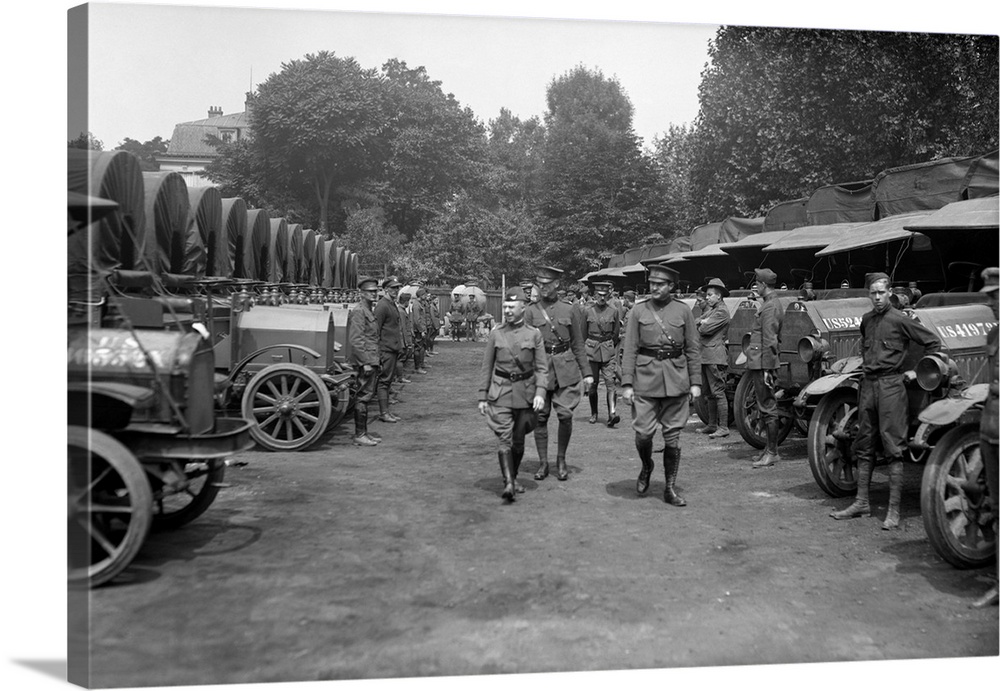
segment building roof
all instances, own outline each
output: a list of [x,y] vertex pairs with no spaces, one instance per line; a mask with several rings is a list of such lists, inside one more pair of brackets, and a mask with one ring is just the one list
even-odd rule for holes
[[220,131],[224,129],[236,129],[245,131],[249,129],[249,122],[246,112],[241,112],[218,116],[177,124],[174,129],[167,151],[165,155],[171,157],[194,157],[198,158],[215,157],[217,153],[215,147],[205,142],[207,136],[220,137]]

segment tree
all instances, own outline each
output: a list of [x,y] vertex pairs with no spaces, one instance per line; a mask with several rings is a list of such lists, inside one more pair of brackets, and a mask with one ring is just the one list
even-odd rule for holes
[[700,196],[698,214],[716,220],[733,214],[755,215],[777,202],[802,196],[825,184],[866,179],[887,168],[944,157],[982,154],[997,147],[997,84],[998,68],[997,37],[750,27],[722,27],[709,47],[710,66],[703,75],[699,91],[700,106],[694,141],[692,183]]
[[367,207],[348,212],[345,233],[338,238],[345,247],[361,256],[367,264],[386,265],[394,265],[398,256],[401,252],[405,238],[387,219],[384,210],[379,207]]
[[280,72],[273,74],[259,86],[251,105],[249,120],[253,135],[248,145],[254,156],[261,189],[300,200],[312,198],[319,213],[319,231],[329,236],[331,208],[356,195],[357,186],[382,172],[388,157],[388,120],[386,93],[381,78],[375,70],[361,68],[353,58],[340,58],[326,50],[283,64]]
[[685,235],[697,225],[707,221],[696,214],[695,201],[697,197],[691,178],[694,161],[694,148],[695,130],[685,125],[678,126],[671,124],[666,132],[654,139],[654,158],[659,184],[660,196],[663,201],[665,225],[674,230],[674,234]]
[[441,91],[441,82],[431,80],[423,67],[409,68],[403,60],[391,59],[382,66],[382,74],[386,97],[388,157],[384,172],[373,188],[391,221],[406,237],[411,238],[426,221],[442,211],[445,204],[461,190],[479,184],[485,155],[485,137],[483,128],[470,109],[462,107],[452,94]]
[[87,133],[82,132],[74,139],[68,141],[68,148],[87,149],[98,151],[103,151],[103,142],[95,138],[93,134],[88,131]]
[[622,251],[651,233],[662,229],[663,215],[654,198],[656,179],[652,162],[644,156],[632,127],[633,108],[628,97],[616,79],[606,79],[601,72],[579,66],[549,83],[547,94],[547,110],[544,117],[547,134],[538,205],[545,241],[544,257],[559,264],[571,274],[581,274],[599,267],[601,255]]
[[126,137],[115,149],[127,151],[133,154],[139,159],[140,165],[142,171],[156,171],[160,170],[160,166],[154,157],[158,154],[165,154],[169,145],[169,140],[163,140],[161,136],[156,136],[154,139],[141,143],[136,140]]
[[488,123],[487,158],[484,189],[484,203],[515,208],[532,207],[536,201],[545,144],[545,128],[537,116],[522,122],[506,108],[502,108],[498,117]]

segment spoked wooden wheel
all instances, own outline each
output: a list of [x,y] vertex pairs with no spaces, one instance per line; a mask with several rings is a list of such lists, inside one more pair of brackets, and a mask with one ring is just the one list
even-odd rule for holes
[[[764,449],[767,441],[766,434],[766,426],[758,408],[752,378],[748,371],[740,379],[735,392],[732,410],[735,426],[744,440],[753,447],[759,449]],[[777,443],[780,444],[788,435],[793,425],[792,417],[780,416]]]
[[244,393],[242,403],[242,416],[252,422],[250,433],[257,443],[269,450],[303,450],[320,438],[327,428],[331,413],[330,395],[324,382],[311,370],[296,364],[285,363],[267,367],[252,378]]
[[993,513],[986,492],[967,492],[968,485],[984,485],[984,468],[979,448],[978,425],[967,424],[949,430],[938,440],[930,454],[924,470],[921,488],[921,509],[925,530],[934,549],[946,561],[959,568],[976,568],[993,563],[997,547]]
[[154,501],[153,528],[158,530],[177,528],[193,520],[206,511],[216,498],[225,472],[225,459],[208,459],[195,461],[177,460],[160,464],[154,468],[147,467],[154,492]]
[[844,497],[855,493],[857,489],[856,464],[852,456],[851,445],[857,434],[858,419],[857,404],[857,392],[852,389],[837,389],[825,395],[820,401],[810,418],[808,436],[808,461],[815,481],[822,490],[833,497]]
[[137,459],[125,446],[105,433],[71,425],[68,430],[68,576],[71,584],[94,587],[110,580],[128,566],[139,551],[149,531],[152,511],[152,494],[145,472]]

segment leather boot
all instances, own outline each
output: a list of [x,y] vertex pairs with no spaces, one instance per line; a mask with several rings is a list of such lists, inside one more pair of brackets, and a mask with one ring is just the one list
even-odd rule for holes
[[902,458],[893,458],[889,464],[889,504],[886,518],[882,524],[882,530],[890,530],[898,528],[900,520],[900,509],[902,485],[904,469]]
[[663,459],[666,483],[663,497],[665,502],[674,506],[682,507],[687,504],[683,498],[676,494],[674,487],[679,468],[680,452],[680,448],[665,446],[663,453]]
[[389,411],[389,392],[385,389],[379,389],[377,392],[378,403],[380,412],[378,419],[383,422],[394,423],[399,420]]
[[598,396],[597,387],[593,386],[588,394],[591,415],[588,421],[591,425],[598,421]]
[[511,451],[512,455],[512,474],[514,482],[515,492],[519,494],[525,492],[525,488],[517,480],[519,469],[524,453],[524,446],[519,447],[512,447]]
[[563,481],[568,480],[568,470],[565,458],[572,432],[572,419],[567,420],[559,420],[558,429],[557,447],[556,474],[558,480]]
[[831,512],[830,516],[837,520],[842,520],[861,516],[870,515],[869,489],[873,465],[873,460],[859,460],[857,467],[857,494],[853,503],[843,510]]
[[724,394],[718,397],[716,411],[717,427],[716,431],[709,434],[710,438],[717,438],[729,436],[728,419],[729,411],[728,400]]
[[707,425],[697,429],[698,432],[704,434],[709,435],[717,431],[718,427],[718,412],[714,401],[710,400],[708,402],[708,415],[709,419]]
[[754,468],[761,468],[773,465],[780,460],[777,450],[777,441],[779,421],[775,419],[766,421],[766,443],[765,450],[761,457],[751,465]]
[[636,432],[635,439],[635,444],[642,466],[636,485],[636,490],[638,494],[643,495],[648,491],[650,477],[654,467],[652,456],[653,452],[653,441],[652,437],[644,438]]
[[355,434],[352,441],[354,445],[363,446],[373,446],[377,444],[377,441],[368,436],[367,427],[367,405],[356,403],[354,412]]
[[609,418],[606,426],[609,428],[613,428],[622,420],[616,411],[617,401],[617,394],[610,392],[607,396],[608,409],[609,413]]
[[498,457],[502,476],[504,483],[504,488],[501,495],[503,499],[513,502],[515,498],[515,491],[512,467],[512,453],[510,449],[498,450]]
[[534,431],[534,436],[539,462],[539,467],[534,475],[534,479],[538,481],[544,480],[549,474],[549,465],[547,456],[548,434],[547,426],[539,422]]

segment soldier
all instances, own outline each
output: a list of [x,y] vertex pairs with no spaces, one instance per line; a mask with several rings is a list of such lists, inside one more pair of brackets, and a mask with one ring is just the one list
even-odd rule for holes
[[722,299],[730,294],[723,281],[718,278],[713,278],[701,289],[705,294],[705,311],[694,321],[699,332],[702,380],[706,393],[709,420],[706,425],[696,430],[713,438],[728,437],[728,417],[729,411],[725,388],[728,359],[726,347],[726,339],[730,318],[729,310]]
[[940,351],[941,343],[936,335],[918,322],[891,307],[889,277],[883,272],[868,275],[869,296],[874,309],[863,315],[860,326],[863,376],[858,395],[858,432],[851,449],[857,462],[857,498],[848,508],[830,513],[831,517],[839,520],[870,514],[869,491],[877,438],[881,440],[882,449],[889,460],[889,508],[881,528],[888,530],[898,527],[903,473],[903,455],[906,445],[908,400],[904,383],[915,378],[913,371],[902,372],[911,342],[923,346],[925,355]]
[[378,339],[380,359],[380,369],[376,391],[380,412],[378,419],[383,422],[392,423],[398,422],[402,419],[389,411],[390,388],[395,376],[397,361],[404,347],[400,317],[396,301],[401,284],[393,275],[383,281],[384,294],[373,309],[378,329]]
[[400,330],[403,343],[403,349],[396,361],[396,374],[393,381],[393,386],[390,390],[389,405],[395,405],[402,402],[398,395],[404,384],[412,383],[410,379],[406,376],[413,357],[413,346],[410,309],[409,305],[411,297],[409,293],[400,292],[397,299],[397,306],[400,317]]
[[755,270],[754,291],[760,296],[762,303],[754,319],[749,346],[747,350],[746,376],[751,377],[759,414],[765,425],[766,433],[766,444],[764,452],[752,464],[753,469],[770,466],[780,460],[777,449],[778,443],[779,419],[777,404],[774,395],[774,388],[779,360],[779,337],[784,310],[777,298],[775,289],[776,275],[771,269],[759,268]]
[[[998,489],[998,442],[1000,438],[998,431],[998,419],[1000,419],[1000,371],[998,363],[998,327],[994,325],[987,337],[987,350],[989,373],[989,389],[980,420],[980,436],[979,445],[986,477],[987,492],[993,507],[993,534],[997,535],[1000,510],[1000,489]],[[980,291],[988,294],[995,319],[998,314],[998,279],[1000,279],[1000,268],[990,267],[981,272],[984,284]],[[975,609],[998,604],[998,587],[996,583],[987,592],[972,604]],[[996,556],[1000,561],[1000,550]]]
[[598,376],[603,381],[606,389],[606,399],[608,410],[608,418],[607,427],[612,428],[621,420],[616,411],[617,397],[615,378],[617,371],[617,361],[616,354],[621,332],[620,312],[608,304],[608,298],[611,287],[610,283],[599,282],[594,284],[595,294],[595,302],[587,307],[584,314],[587,334],[586,352],[594,382],[588,391],[591,414],[589,421],[592,425],[598,421]]
[[442,324],[438,299],[425,289],[425,293],[422,297],[426,306],[426,310],[429,323],[429,327],[425,335],[425,355],[428,357],[433,357],[437,354],[434,350],[435,340],[440,330]]
[[426,312],[426,304],[421,298],[427,291],[421,286],[416,292],[417,299],[412,301],[410,308],[413,348],[414,372],[418,374],[427,374],[424,357],[425,351],[428,316]]
[[378,329],[372,307],[378,293],[376,280],[372,278],[363,278],[359,281],[360,301],[348,313],[348,339],[351,346],[351,350],[348,362],[357,372],[357,389],[354,411],[355,432],[352,443],[361,446],[375,446],[379,440],[369,435],[367,428],[367,407],[375,393],[379,370]]
[[641,495],[647,491],[653,467],[653,439],[658,426],[664,438],[663,461],[666,484],[663,500],[674,506],[685,506],[687,502],[674,491],[680,458],[680,433],[689,419],[689,396],[695,398],[701,395],[701,369],[698,334],[691,311],[686,305],[671,298],[671,292],[679,277],[678,272],[668,265],[656,264],[648,266],[650,299],[634,306],[626,325],[622,375],[623,398],[633,409],[633,428],[635,432],[635,443],[642,465],[635,489]]
[[474,288],[478,286],[478,280],[470,277],[466,282],[468,301],[467,310],[465,315],[466,319],[467,337],[468,341],[478,342],[478,337],[479,319],[482,315],[483,307],[477,300]]
[[534,283],[529,279],[522,279],[519,283],[520,288],[522,289],[525,295],[527,303],[531,301],[532,294],[532,290]]
[[541,332],[524,322],[525,300],[523,290],[513,289],[505,295],[503,305],[504,323],[490,332],[487,339],[480,376],[478,412],[487,417],[487,425],[497,438],[498,457],[504,482],[503,499],[514,502],[516,493],[524,493],[524,487],[517,482],[518,471],[524,452],[525,435],[536,426],[536,413],[545,406],[545,383],[548,370],[548,361]]
[[462,328],[465,322],[466,312],[466,307],[462,302],[462,295],[460,290],[452,293],[452,302],[448,313],[451,339],[454,343],[459,341]]
[[575,307],[559,298],[560,280],[563,271],[553,267],[541,266],[536,269],[536,280],[541,300],[528,306],[525,312],[525,322],[541,331],[545,344],[545,351],[549,356],[545,403],[539,414],[534,436],[539,459],[539,467],[534,476],[536,480],[542,480],[549,475],[547,423],[553,407],[557,413],[558,423],[556,474],[560,482],[569,478],[565,459],[572,432],[573,414],[581,399],[580,381],[584,381],[584,387],[589,388],[594,381],[585,355],[583,314]]

